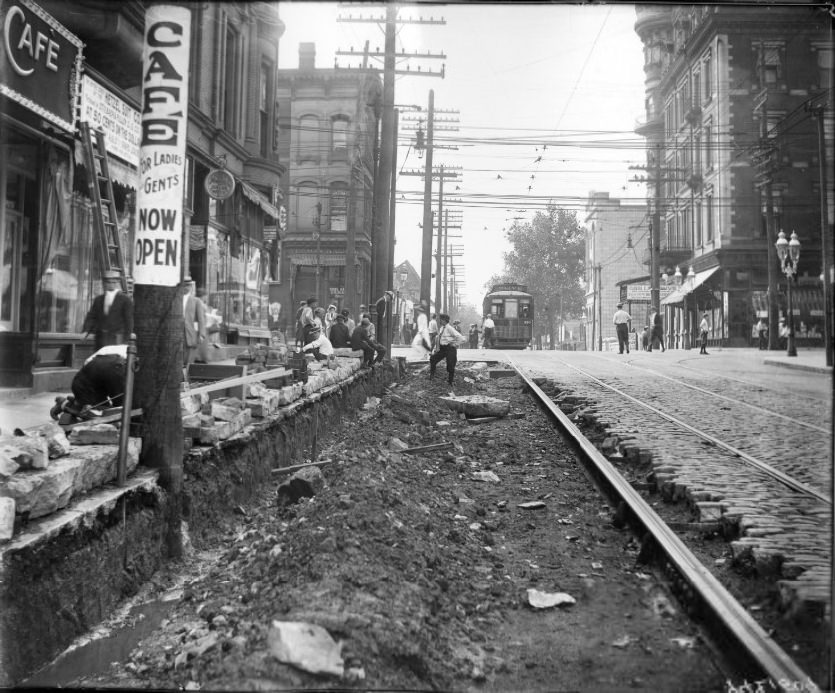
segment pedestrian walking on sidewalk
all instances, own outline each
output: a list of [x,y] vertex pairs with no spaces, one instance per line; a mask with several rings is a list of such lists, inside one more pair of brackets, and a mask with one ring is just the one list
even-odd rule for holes
[[759,319],[755,327],[758,340],[758,346],[759,350],[765,350],[767,347],[767,326],[761,317]]
[[437,337],[437,345],[429,359],[430,367],[430,379],[434,378],[436,366],[440,361],[445,359],[449,385],[453,385],[454,378],[457,361],[457,348],[466,343],[467,339],[453,327],[449,325],[449,315],[442,312],[439,316],[439,331]]
[[703,316],[699,326],[701,342],[700,354],[708,355],[708,352],[706,350],[709,328],[710,330],[708,319],[708,313],[704,312]]
[[629,324],[631,317],[627,312],[622,309],[623,304],[618,302],[616,311],[613,317],[613,324],[615,325],[618,340],[619,354],[623,354],[625,348],[627,355],[629,352]]
[[655,312],[652,317],[651,323],[652,325],[648,351],[652,351],[653,347],[657,344],[661,349],[663,353],[666,349],[664,344],[663,323],[663,315],[659,312]]

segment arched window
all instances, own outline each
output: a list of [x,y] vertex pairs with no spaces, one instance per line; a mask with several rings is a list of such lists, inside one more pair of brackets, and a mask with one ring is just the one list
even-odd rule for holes
[[299,129],[297,141],[297,161],[318,161],[320,155],[319,148],[319,119],[314,115],[304,115],[299,120]]
[[296,229],[302,231],[308,231],[316,227],[315,226],[318,211],[316,206],[319,201],[319,194],[318,185],[312,181],[304,181],[297,184],[296,199]]
[[343,116],[337,116],[332,119],[331,130],[331,150],[332,158],[336,160],[343,160],[347,159],[348,153],[348,132],[349,120]]

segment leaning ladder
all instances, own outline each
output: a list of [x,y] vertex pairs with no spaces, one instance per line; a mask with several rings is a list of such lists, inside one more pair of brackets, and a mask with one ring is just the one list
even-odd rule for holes
[[98,243],[99,255],[102,271],[114,271],[119,273],[122,291],[128,294],[130,287],[128,285],[119,233],[111,178],[109,172],[104,132],[98,129],[93,131],[87,121],[82,121],[80,125],[84,150],[89,176],[89,188],[94,207],[93,214]]

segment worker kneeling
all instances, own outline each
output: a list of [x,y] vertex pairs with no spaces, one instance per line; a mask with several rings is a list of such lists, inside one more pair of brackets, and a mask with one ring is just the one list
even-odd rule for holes
[[71,385],[72,395],[66,397],[57,397],[50,413],[51,417],[63,424],[71,423],[73,419],[88,419],[102,414],[99,409],[121,406],[124,396],[127,355],[127,344],[104,346],[88,358],[73,379]]

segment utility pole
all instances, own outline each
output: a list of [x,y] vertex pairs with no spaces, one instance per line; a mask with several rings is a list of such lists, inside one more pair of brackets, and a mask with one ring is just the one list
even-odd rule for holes
[[[171,251],[169,256],[133,256],[134,298],[134,317],[137,352],[145,365],[137,373],[133,403],[143,409],[141,465],[158,469],[160,484],[167,494],[168,522],[166,542],[169,555],[176,558],[182,555],[183,436],[180,403],[180,389],[183,378],[183,278],[187,270],[181,249],[187,242],[187,230],[181,222],[162,239],[143,223],[137,226],[137,244],[163,244]],[[151,104],[156,100],[152,95],[165,91],[169,98],[172,140],[160,143],[142,140],[139,151],[140,160],[150,162],[185,161],[188,114],[188,89],[191,19],[191,10],[181,5],[152,2],[146,7],[143,60],[143,103]],[[137,192],[137,219],[149,209],[171,215],[172,219],[183,220],[183,184],[174,183],[163,193],[141,189]],[[154,163],[147,174],[159,180],[185,181],[183,163]],[[153,122],[159,114],[149,105],[142,114],[142,121]],[[149,69],[151,59],[164,61],[168,70]]]
[[827,104],[821,104],[808,108],[816,117],[818,141],[820,204],[820,215],[823,289],[824,331],[825,361],[827,366],[832,367],[833,363],[832,286],[831,271],[830,243],[831,235],[827,211],[827,192],[825,126],[824,118]]
[[438,222],[438,238],[436,258],[435,291],[435,313],[442,313],[441,280],[442,261],[441,254],[443,227],[443,198],[444,176],[444,165],[440,165],[440,176],[438,202],[438,212],[437,216]]
[[[767,267],[768,350],[778,350],[778,309],[777,305],[778,287],[777,257],[775,244],[777,233],[775,227],[772,183],[774,168],[774,147],[771,143],[768,132],[768,87],[764,87],[754,98],[753,111],[760,121],[760,148],[753,156],[756,169],[755,185],[760,189],[765,199]],[[762,71],[760,77],[764,85]]]
[[[394,133],[392,150],[392,163],[389,201],[390,201],[389,221],[391,230],[391,235],[389,247],[389,255],[387,263],[388,283],[389,290],[393,290],[394,251],[396,243],[395,225],[396,199],[397,159],[397,143],[399,124],[399,110],[394,108]],[[391,353],[392,331],[392,320],[395,307],[391,299],[386,313],[385,326],[386,324],[385,336],[382,342],[389,354]],[[379,328],[377,332],[378,338],[380,334]]]
[[[434,107],[434,90],[429,90],[427,117],[427,130],[424,142],[423,132],[420,126],[422,119],[404,118],[404,123],[418,123],[418,127],[413,130],[416,134],[416,140],[415,148],[420,157],[425,150],[426,161],[423,174],[424,180],[424,197],[421,269],[420,274],[421,278],[420,301],[429,305],[431,296],[431,281],[433,224],[432,207],[432,179],[434,178],[433,157],[435,149],[458,149],[453,146],[435,145],[434,140],[434,134],[436,127],[440,130],[451,131],[457,131],[457,119],[445,118],[436,119],[436,113],[445,114],[458,114],[453,110],[442,110],[436,111]],[[407,175],[416,175],[411,172]],[[431,171],[431,175],[426,174]]]
[[374,271],[371,297],[369,304],[372,321],[377,322],[376,307],[375,301],[383,295],[392,282],[389,266],[390,245],[392,241],[393,230],[390,226],[390,197],[393,192],[391,185],[393,167],[393,149],[396,145],[394,117],[396,16],[398,8],[390,2],[386,7],[384,72],[380,155],[380,162],[375,183],[374,204],[377,212],[373,234],[373,257]]
[[424,180],[424,202],[422,236],[421,279],[420,302],[428,308],[430,303],[431,285],[431,263],[433,228],[431,195],[432,191],[434,116],[434,90],[429,90],[426,147],[426,158]]
[[[418,18],[401,20],[397,18],[398,7],[393,3],[387,3],[385,21],[385,51],[369,51],[366,43],[362,70],[368,71],[377,69],[368,67],[368,58],[383,58],[383,89],[381,135],[379,164],[375,172],[373,242],[372,285],[369,303],[372,314],[372,320],[376,318],[375,301],[384,295],[387,290],[391,290],[393,278],[393,256],[390,251],[394,241],[394,229],[391,211],[391,199],[394,195],[393,149],[397,146],[394,119],[395,86],[394,82],[396,75],[431,76],[445,77],[445,65],[438,71],[417,69],[412,71],[410,64],[405,70],[395,68],[396,59],[446,59],[446,54],[396,52],[395,42],[398,24],[446,24],[445,20],[432,17],[428,20]],[[338,16],[337,21],[352,23],[380,23],[380,17]],[[346,51],[338,49],[336,55],[356,55],[353,49]],[[335,62],[335,69],[345,70]],[[340,7],[350,8],[351,4]]]

